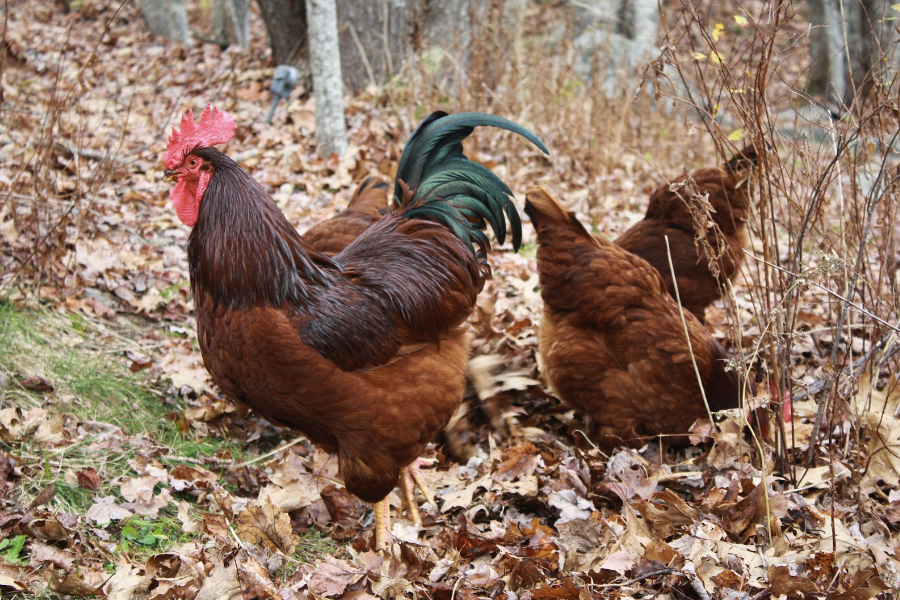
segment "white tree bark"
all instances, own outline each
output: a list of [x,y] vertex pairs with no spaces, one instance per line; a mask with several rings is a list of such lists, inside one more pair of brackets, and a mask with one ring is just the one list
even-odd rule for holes
[[307,17],[309,32],[309,51],[315,101],[317,150],[320,156],[328,156],[334,152],[341,156],[347,149],[346,129],[343,106],[343,90],[335,0],[306,0]]
[[248,12],[249,0],[215,0],[213,7],[212,37],[215,42],[223,46],[236,45],[244,49],[249,48],[249,27]]
[[843,23],[840,4],[841,0],[809,0],[810,16],[810,37],[809,50],[811,57],[809,91],[824,96],[830,104],[840,104],[845,96],[846,75],[847,71]]
[[140,0],[140,8],[147,26],[151,33],[184,43],[189,44],[191,40],[184,0]]
[[890,79],[898,67],[898,57],[895,28],[893,0],[809,0],[811,26],[809,50],[811,59],[808,91],[826,99],[832,109],[841,105],[851,106],[857,99],[865,97],[868,89],[876,79]]

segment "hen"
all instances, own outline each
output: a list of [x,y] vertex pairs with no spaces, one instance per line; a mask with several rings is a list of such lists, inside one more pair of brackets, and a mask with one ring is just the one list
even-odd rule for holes
[[[664,238],[668,235],[673,264],[682,305],[704,322],[706,309],[720,294],[718,272],[723,281],[734,277],[742,263],[750,201],[748,180],[750,171],[757,163],[757,154],[754,146],[748,146],[720,168],[707,168],[694,171],[691,175],[697,189],[686,186],[686,177],[682,176],[671,183],[660,186],[651,194],[645,218],[636,224],[615,241],[617,245],[646,260],[662,274],[670,294],[675,297]],[[696,195],[707,195],[714,227],[708,227],[702,206],[694,210],[696,218],[689,207]],[[705,238],[696,239],[698,230],[707,232]],[[716,257],[711,261],[709,255]]]
[[336,453],[347,490],[375,504],[376,548],[384,547],[389,530],[389,507],[385,499],[404,474],[458,407],[464,390],[468,347],[465,323],[491,270],[485,257],[490,245],[482,229],[489,223],[501,244],[506,234],[506,212],[516,249],[521,242],[521,224],[508,187],[489,170],[465,159],[461,141],[483,124],[519,133],[546,152],[543,143],[527,129],[499,117],[475,113],[430,115],[410,136],[398,165],[392,211],[333,258],[313,249],[294,229],[261,186],[226,155],[211,147],[231,140],[236,125],[230,114],[207,107],[196,126],[191,111],[184,115],[180,132],[174,128],[164,155],[165,177],[177,181],[170,195],[180,220],[192,229],[187,247],[200,348],[207,370],[221,390],[275,422],[300,430],[312,441]]
[[370,176],[362,181],[353,194],[346,209],[331,218],[316,224],[309,228],[302,236],[304,241],[321,253],[332,256],[340,252],[387,213],[390,187],[387,183]]
[[687,344],[677,304],[666,290],[662,276],[650,264],[609,241],[592,236],[571,213],[565,211],[547,191],[536,186],[527,192],[525,210],[535,225],[538,245],[537,258],[544,309],[539,338],[542,368],[559,398],[593,418],[598,424],[600,443],[609,446],[620,444],[640,445],[656,435],[673,435],[671,441],[684,444],[689,427],[696,419],[707,415],[691,356],[692,350],[711,411],[740,406],[740,387],[735,371],[725,371],[726,352],[693,315],[685,312],[691,346]]

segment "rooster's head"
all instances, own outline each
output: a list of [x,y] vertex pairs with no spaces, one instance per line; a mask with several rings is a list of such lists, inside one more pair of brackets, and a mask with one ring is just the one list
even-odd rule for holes
[[195,124],[192,109],[183,114],[180,131],[173,127],[163,159],[166,179],[177,182],[170,194],[178,217],[185,225],[193,226],[198,218],[200,204],[213,173],[213,166],[200,156],[196,155],[196,151],[229,141],[234,136],[235,122],[231,115],[208,104],[201,116],[199,123]]

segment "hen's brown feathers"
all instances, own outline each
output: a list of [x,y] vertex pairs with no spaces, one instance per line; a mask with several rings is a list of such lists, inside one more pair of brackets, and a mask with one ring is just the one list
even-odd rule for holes
[[[662,274],[670,294],[675,297],[665,242],[667,235],[682,305],[702,320],[706,309],[719,295],[719,280],[733,279],[743,261],[742,249],[746,242],[745,224],[749,217],[750,201],[747,179],[757,160],[756,148],[749,146],[725,164],[723,168],[701,169],[692,173],[690,181],[684,176],[659,187],[651,194],[645,217],[616,240],[616,244],[647,261]],[[706,197],[712,223],[706,223],[706,211],[696,200]],[[705,237],[697,238],[697,230],[706,232]]]
[[305,241],[318,251],[329,256],[335,255],[351,244],[357,237],[378,221],[387,213],[388,199],[391,188],[387,183],[371,176],[365,178],[356,189],[346,209],[329,219],[313,225],[302,236]]
[[[661,275],[649,263],[608,241],[594,237],[544,189],[532,188],[526,194],[526,211],[534,223],[539,244],[537,256],[545,312],[540,332],[540,351],[546,376],[560,398],[593,417],[599,423],[601,443],[638,445],[658,434],[685,434],[693,421],[706,414],[677,307],[667,292]],[[739,385],[734,372],[724,372],[725,351],[693,316],[685,314],[693,350],[711,409],[716,410],[739,405]]]

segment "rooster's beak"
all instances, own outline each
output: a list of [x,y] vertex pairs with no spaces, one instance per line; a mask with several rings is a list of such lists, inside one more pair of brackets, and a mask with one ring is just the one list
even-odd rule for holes
[[167,182],[173,182],[177,181],[179,174],[176,170],[172,170],[166,169],[164,172],[164,180]]

